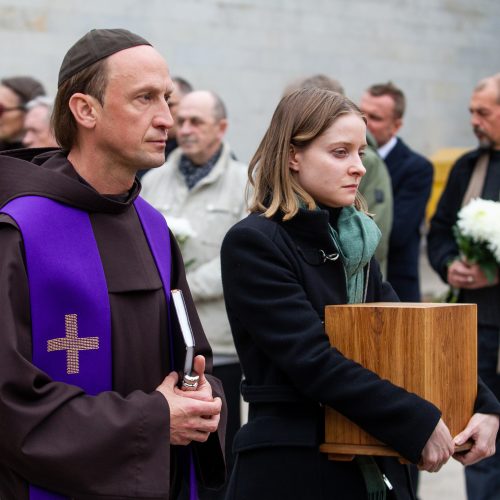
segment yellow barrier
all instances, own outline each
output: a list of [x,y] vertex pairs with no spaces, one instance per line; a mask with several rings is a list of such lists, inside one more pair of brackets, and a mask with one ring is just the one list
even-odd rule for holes
[[434,179],[430,197],[426,209],[426,220],[428,223],[435,211],[440,198],[446,184],[449,172],[457,159],[468,150],[465,148],[444,148],[435,152],[430,158],[430,160],[434,167]]

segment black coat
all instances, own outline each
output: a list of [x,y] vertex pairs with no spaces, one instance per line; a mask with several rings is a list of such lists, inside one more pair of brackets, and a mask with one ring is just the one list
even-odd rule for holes
[[[358,467],[352,462],[330,462],[317,450],[324,437],[324,404],[333,407],[376,437],[394,448],[411,462],[418,462],[423,448],[441,415],[434,405],[392,384],[352,361],[330,346],[323,323],[325,305],[347,303],[344,272],[340,259],[333,261],[322,257],[336,252],[328,233],[329,212],[300,210],[297,216],[287,222],[252,214],[231,229],[223,242],[221,259],[225,300],[236,346],[245,376],[242,393],[250,404],[249,421],[238,433],[234,446],[238,456],[227,499],[306,499],[332,498],[353,500],[367,498]],[[396,301],[397,297],[388,283],[383,283],[377,263],[372,260],[368,270],[367,301]],[[379,464],[394,486],[398,498],[409,498],[404,468],[396,459],[379,459]]]
[[[427,240],[428,255],[431,265],[444,281],[447,282],[447,266],[450,261],[458,257],[459,253],[452,229],[456,223],[458,214],[474,168],[480,154],[479,149],[467,153],[458,159],[450,172],[446,185],[431,222]],[[500,284],[495,286],[472,290],[462,290],[459,297],[459,301],[465,303],[476,303],[478,307],[478,324],[483,325],[488,325],[500,328]]]
[[391,178],[394,198],[393,209],[394,214],[389,246],[387,278],[402,301],[409,302],[420,302],[419,268],[420,227],[424,219],[426,205],[430,195],[433,179],[433,166],[427,159],[413,151],[398,137],[397,143],[385,159]]

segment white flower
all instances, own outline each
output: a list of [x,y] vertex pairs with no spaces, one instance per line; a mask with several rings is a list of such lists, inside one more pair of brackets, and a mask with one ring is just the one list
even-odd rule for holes
[[181,241],[184,241],[191,237],[195,237],[196,233],[193,229],[188,219],[175,217],[169,215],[165,215],[165,218],[170,229],[177,239]]
[[486,243],[487,247],[494,255],[496,260],[500,263],[500,203],[498,202],[476,198],[460,210],[458,214],[457,226],[461,234],[471,238],[474,242],[481,243]]

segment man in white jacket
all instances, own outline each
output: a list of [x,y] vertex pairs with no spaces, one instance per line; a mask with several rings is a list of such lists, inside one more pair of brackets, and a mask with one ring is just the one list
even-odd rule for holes
[[[171,153],[166,164],[147,173],[142,180],[143,189],[142,196],[165,215],[170,228],[179,241],[186,266],[188,282],[202,323],[214,353],[214,375],[222,380],[228,405],[228,421],[226,439],[226,456],[229,474],[232,466],[231,448],[233,437],[240,425],[239,390],[241,371],[224,305],[220,268],[220,247],[227,230],[246,214],[245,190],[247,179],[247,166],[235,160],[229,146],[224,140],[228,123],[225,107],[220,97],[209,91],[195,91],[186,95],[180,102],[177,117],[177,139],[179,147]],[[223,498],[223,492],[214,493],[205,491],[200,494],[201,499]]]

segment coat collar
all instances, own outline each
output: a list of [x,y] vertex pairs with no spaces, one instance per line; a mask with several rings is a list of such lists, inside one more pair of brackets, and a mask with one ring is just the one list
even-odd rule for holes
[[331,238],[329,230],[330,216],[329,211],[325,209],[311,210],[300,208],[297,214],[291,220],[283,221],[283,213],[278,213],[272,218],[285,229],[295,240],[299,241],[301,247],[313,249],[317,251],[323,250],[327,255],[336,252],[337,250]]

